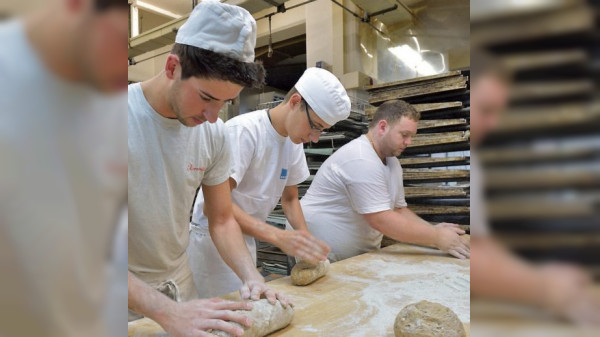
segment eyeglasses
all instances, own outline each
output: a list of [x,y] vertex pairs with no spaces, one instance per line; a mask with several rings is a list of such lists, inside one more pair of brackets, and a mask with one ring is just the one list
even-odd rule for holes
[[306,101],[304,101],[305,103],[305,109],[309,123],[311,130],[311,132],[316,133],[322,133],[326,130],[318,128],[314,123],[313,123],[308,110],[308,105]]

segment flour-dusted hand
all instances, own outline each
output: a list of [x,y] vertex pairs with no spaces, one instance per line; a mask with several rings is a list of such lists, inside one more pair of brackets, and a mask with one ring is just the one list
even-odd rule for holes
[[251,319],[241,312],[234,310],[251,310],[253,306],[248,302],[237,302],[215,298],[211,299],[199,299],[186,302],[171,302],[169,311],[164,314],[163,317],[157,318],[158,323],[162,326],[169,335],[175,337],[197,337],[214,336],[208,331],[215,330],[219,330],[228,332],[235,336],[240,336],[244,333],[244,329],[237,325],[230,323],[235,322],[243,326],[251,326]]
[[592,278],[589,274],[579,267],[574,265],[559,263],[549,263],[540,267],[546,308],[550,311],[571,321],[579,325],[586,326],[600,326],[600,295],[594,290]]
[[290,300],[286,298],[284,294],[281,292],[276,291],[267,286],[264,281],[260,280],[252,280],[244,282],[242,286],[239,291],[240,295],[243,300],[251,299],[252,300],[258,300],[262,297],[265,297],[271,304],[275,304],[278,299],[285,308],[289,305],[293,305]]
[[283,230],[278,233],[277,240],[277,246],[286,254],[308,262],[312,264],[316,264],[320,261],[324,261],[327,257],[330,251],[330,247],[325,243],[307,231],[303,230]]
[[435,227],[437,234],[436,247],[445,252],[460,259],[465,259],[470,257],[470,245],[469,241],[460,236],[466,233],[464,230],[460,229],[459,225],[450,223],[441,223],[433,227]]

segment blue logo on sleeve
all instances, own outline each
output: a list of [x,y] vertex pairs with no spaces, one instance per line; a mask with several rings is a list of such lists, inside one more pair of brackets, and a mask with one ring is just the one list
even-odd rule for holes
[[288,171],[286,170],[288,169],[282,169],[281,172],[280,180],[281,178],[282,180],[287,178]]

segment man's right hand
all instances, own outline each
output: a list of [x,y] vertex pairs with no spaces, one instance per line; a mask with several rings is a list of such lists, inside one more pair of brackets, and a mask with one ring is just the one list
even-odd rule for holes
[[293,256],[310,263],[315,264],[326,259],[331,248],[325,243],[306,231],[302,230],[282,230],[278,233],[276,245],[287,255]]
[[186,302],[171,302],[172,306],[168,312],[161,318],[156,320],[170,336],[177,337],[215,336],[207,331],[214,330],[219,330],[230,333],[236,336],[240,336],[244,333],[243,329],[228,322],[235,322],[245,326],[249,326],[253,323],[247,316],[233,310],[252,310],[252,304],[248,302],[237,302],[224,300],[216,298],[210,299],[199,299]]
[[550,263],[540,267],[540,274],[542,278],[544,306],[551,312],[568,319],[576,324],[584,326],[600,326],[600,295],[594,289],[591,275],[587,273],[582,269],[574,265],[555,263]]
[[460,236],[465,233],[458,225],[449,223],[441,223],[434,226],[437,232],[436,247],[441,250],[460,259],[465,259],[470,257],[470,244],[467,240]]

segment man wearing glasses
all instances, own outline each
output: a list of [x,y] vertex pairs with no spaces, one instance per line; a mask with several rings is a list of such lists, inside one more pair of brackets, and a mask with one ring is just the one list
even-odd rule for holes
[[[314,263],[326,259],[330,249],[327,245],[309,233],[299,201],[297,185],[310,176],[302,144],[310,141],[317,142],[323,130],[348,117],[350,112],[350,101],[343,86],[333,74],[321,68],[308,68],[281,104],[272,109],[254,111],[234,118],[226,123],[232,150],[232,174],[229,179],[235,219],[240,224],[249,250],[256,262],[256,248],[254,238],[279,246],[287,254]],[[188,255],[196,286],[201,297],[213,297],[231,292],[239,288],[241,281],[223,261],[209,235],[207,218],[204,213],[204,198],[200,190],[195,203],[192,220]],[[294,231],[281,230],[264,222],[280,200],[285,214]]]

